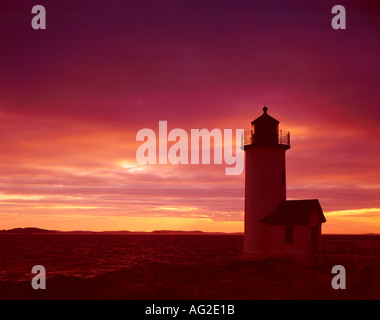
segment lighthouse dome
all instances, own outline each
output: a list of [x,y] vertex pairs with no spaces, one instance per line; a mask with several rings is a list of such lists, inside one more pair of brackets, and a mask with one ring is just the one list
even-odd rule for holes
[[264,146],[267,145],[269,146],[278,144],[278,131],[279,121],[275,119],[268,114],[268,109],[265,105],[263,109],[263,114],[259,117],[251,122],[252,126],[252,133],[254,138],[254,142],[256,145],[260,145]]

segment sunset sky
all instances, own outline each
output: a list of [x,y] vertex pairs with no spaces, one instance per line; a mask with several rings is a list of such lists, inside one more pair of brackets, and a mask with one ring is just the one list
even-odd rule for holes
[[[135,139],[141,128],[150,128],[158,133],[158,121],[167,120],[168,129],[181,128],[190,133],[190,129],[249,129],[251,121],[261,115],[264,102],[268,107],[268,113],[280,121],[280,127],[291,132],[291,148],[287,153],[287,199],[319,199],[327,219],[322,233],[380,233],[380,11],[378,1],[177,1],[67,0],[37,2],[47,10],[47,30],[34,30],[31,26],[31,10],[36,1],[6,1],[0,3],[0,229],[29,226],[60,230],[116,230],[149,231],[159,229],[243,232],[244,208],[244,175],[225,176],[226,165],[141,165],[136,162],[136,150],[142,144]],[[337,4],[345,5],[347,15],[347,30],[333,30],[331,8]]]

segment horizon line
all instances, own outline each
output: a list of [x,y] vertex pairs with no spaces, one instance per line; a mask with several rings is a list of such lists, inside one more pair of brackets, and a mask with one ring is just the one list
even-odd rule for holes
[[[244,232],[233,232],[213,231],[191,230],[189,231],[185,230],[181,230],[161,229],[150,231],[141,231],[119,230],[104,230],[100,231],[88,230],[58,230],[46,229],[35,227],[17,227],[9,229],[4,229],[0,230],[0,233],[4,233],[33,234],[50,234],[59,233],[57,234],[66,233],[113,233],[136,234],[146,233],[153,234],[175,233],[182,234],[212,234],[235,235],[244,235]],[[322,235],[380,235],[380,233],[373,233],[322,233]],[[20,230],[18,232],[15,230]],[[13,229],[15,232],[12,232]]]

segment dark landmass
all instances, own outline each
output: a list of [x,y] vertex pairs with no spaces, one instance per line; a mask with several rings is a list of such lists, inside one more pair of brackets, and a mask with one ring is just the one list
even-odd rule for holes
[[206,232],[200,231],[189,231],[173,230],[155,230],[150,233],[155,234],[168,234],[175,233],[173,234],[184,233],[201,234],[205,233]]
[[7,230],[4,230],[0,231],[0,233],[20,233],[24,234],[39,233],[49,233],[49,234],[53,233],[57,233],[58,231],[42,229],[38,228],[30,227],[26,227],[28,228],[15,228]]
[[169,300],[183,300],[187,299],[202,300],[253,300],[257,299],[272,300],[312,300],[380,299],[380,261],[364,264],[358,277],[353,263],[346,262],[345,267],[347,271],[347,288],[343,290],[334,290],[331,286],[331,267],[339,262],[327,260],[322,262],[316,267],[310,267],[285,259],[271,259],[260,261],[246,261],[242,258],[230,260],[216,261],[212,263],[197,262],[192,264],[150,262],[124,270],[111,272],[91,278],[57,275],[47,278],[45,290],[33,290],[30,281],[13,282],[9,281],[0,281],[0,299],[12,300],[27,299],[75,299],[79,300],[88,299]]
[[216,234],[226,235],[230,234],[237,235],[244,233],[232,233],[214,232],[192,231],[170,230],[156,230],[151,232],[139,231],[135,232],[126,230],[114,231],[83,231],[85,230],[68,231],[48,230],[39,228],[31,227],[27,227],[25,228],[15,228],[7,230],[0,230],[0,233],[25,234],[41,234],[46,233],[53,234],[51,233],[64,234],[148,234],[152,235],[156,234],[159,235],[164,234],[166,235],[171,234],[175,235],[182,234],[196,235],[209,234],[218,235]]
[[[40,234],[47,233],[51,234],[55,233],[60,234],[134,234],[132,235],[141,234],[158,235],[162,234],[169,235],[171,234],[176,235],[180,234],[199,235],[243,235],[243,232],[228,233],[222,232],[208,232],[196,230],[192,231],[172,230],[155,230],[150,232],[146,231],[130,231],[126,230],[108,231],[92,231],[80,230],[68,231],[50,230],[33,227],[27,227],[25,228],[16,228],[5,230],[6,229],[0,230],[0,233],[25,234]],[[374,233],[367,233],[363,234],[322,234],[322,238],[325,240],[376,240],[380,239],[380,234]]]

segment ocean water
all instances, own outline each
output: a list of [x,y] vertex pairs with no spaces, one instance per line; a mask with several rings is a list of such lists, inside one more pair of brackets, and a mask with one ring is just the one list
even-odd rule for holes
[[150,262],[194,264],[199,263],[215,263],[236,257],[241,257],[243,250],[243,235],[121,235],[99,234],[0,234],[0,280],[10,280],[14,281],[29,280],[34,276],[31,272],[33,265],[44,265],[47,278],[57,275],[74,276],[84,278],[90,278],[95,276],[144,264]]

